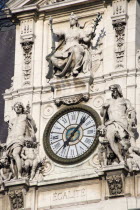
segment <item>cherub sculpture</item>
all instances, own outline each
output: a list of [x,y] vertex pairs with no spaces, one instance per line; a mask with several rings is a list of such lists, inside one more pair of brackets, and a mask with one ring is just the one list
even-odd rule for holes
[[86,72],[91,70],[91,55],[90,50],[92,41],[95,36],[95,34],[96,28],[102,17],[99,13],[96,19],[96,20],[89,21],[85,23],[86,24],[82,27],[81,28],[78,22],[78,18],[73,12],[70,17],[70,26],[71,27],[66,30],[62,30],[54,33],[53,31],[52,24],[52,19],[50,19],[51,30],[52,32],[52,38],[54,42],[55,39],[62,40],[62,41],[55,50],[55,43],[53,42],[52,49],[52,53],[47,56],[46,59],[52,64],[53,68],[53,71],[51,67],[46,77],[49,79],[51,78],[53,74],[58,77],[67,77],[71,75],[76,76],[81,72],[87,73]]
[[28,139],[25,143],[25,145],[22,150],[21,155],[21,157],[24,161],[24,165],[23,166],[26,172],[28,177],[30,177],[30,179],[31,181],[34,177],[38,166],[40,162],[40,158],[38,153],[38,149],[37,148],[38,142],[28,141]]
[[107,165],[107,150],[108,142],[105,137],[106,133],[105,127],[103,126],[99,126],[97,132],[99,141],[98,152],[98,156],[99,162],[102,167]]
[[1,157],[0,160],[0,185],[2,190],[3,188],[3,183],[7,181],[10,181],[13,177],[14,179],[14,175],[11,167],[10,160],[8,157],[8,156],[5,155]]

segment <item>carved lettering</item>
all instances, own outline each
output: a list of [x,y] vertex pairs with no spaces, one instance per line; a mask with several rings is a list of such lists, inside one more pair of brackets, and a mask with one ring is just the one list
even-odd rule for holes
[[54,192],[53,195],[53,201],[67,200],[76,198],[80,198],[80,197],[82,198],[86,196],[86,189],[84,188],[80,189],[75,189],[67,190],[63,192]]

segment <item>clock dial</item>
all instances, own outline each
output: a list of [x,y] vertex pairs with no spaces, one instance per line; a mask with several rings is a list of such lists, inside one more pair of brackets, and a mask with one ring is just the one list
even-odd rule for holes
[[64,108],[64,109],[55,114],[49,122],[45,129],[43,141],[45,150],[49,157],[53,159],[55,161],[59,163],[66,164],[73,164],[78,162],[84,159],[90,154],[93,152],[97,144],[97,138],[96,136],[97,128],[100,124],[100,119],[98,115],[94,110],[89,107],[84,105],[79,105],[81,106],[73,106],[68,108]]

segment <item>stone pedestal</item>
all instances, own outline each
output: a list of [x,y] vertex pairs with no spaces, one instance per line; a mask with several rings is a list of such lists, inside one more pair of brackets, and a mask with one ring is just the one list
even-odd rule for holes
[[81,73],[77,78],[72,77],[70,78],[64,78],[62,79],[54,78],[50,80],[50,87],[51,85],[53,92],[54,90],[54,100],[57,106],[60,106],[61,104],[70,105],[79,103],[82,101],[88,101],[89,97],[90,90],[90,86],[93,80],[93,79],[89,73],[83,74],[85,73]]

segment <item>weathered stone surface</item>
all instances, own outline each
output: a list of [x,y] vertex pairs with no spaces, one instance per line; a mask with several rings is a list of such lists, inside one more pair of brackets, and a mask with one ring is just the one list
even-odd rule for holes
[[[25,1],[10,0],[7,5],[10,8],[13,21],[16,21],[16,42],[15,65],[14,76],[12,88],[5,92],[4,96],[5,102],[5,119],[9,119],[16,116],[12,108],[16,101],[21,101],[25,107],[29,103],[31,107],[30,111],[37,127],[36,138],[40,144],[39,153],[40,157],[45,157],[43,164],[39,169],[36,177],[28,182],[28,189],[24,198],[24,208],[34,210],[54,209],[73,210],[83,209],[94,210],[124,210],[136,208],[140,208],[139,189],[140,182],[139,177],[139,149],[140,145],[139,141],[140,123],[140,70],[139,66],[140,32],[139,26],[140,8],[136,0],[112,1],[78,0],[52,1],[33,1],[29,0]],[[135,135],[135,141],[136,145],[133,149],[133,153],[129,159],[129,163],[121,165],[120,162],[125,162],[128,158],[128,148],[121,158],[117,152],[118,160],[111,161],[107,156],[106,151],[107,147],[101,149],[103,154],[102,158],[98,160],[98,148],[91,152],[90,156],[77,164],[64,166],[54,162],[48,158],[44,151],[42,140],[45,127],[51,117],[62,108],[78,103],[86,104],[93,109],[99,114],[101,108],[108,98],[111,98],[109,87],[115,84],[120,85],[124,101],[129,100],[132,108],[136,111],[137,123],[136,131],[131,133]],[[45,58],[52,50],[52,40],[49,22],[50,15],[52,16],[54,27],[56,31],[65,30],[69,29],[69,17],[72,11],[77,15],[80,26],[84,28],[84,23],[96,19],[98,11],[103,16],[97,29],[97,33],[93,40],[91,48],[92,67],[88,73],[82,73],[82,70],[76,77],[60,78],[54,77],[50,81],[45,78],[49,70],[48,63]],[[10,210],[10,201],[7,192],[13,190],[13,185],[19,189],[20,183],[6,180],[3,184],[3,188],[0,192],[0,209]],[[115,198],[110,198],[112,193],[112,186],[108,185],[110,177],[115,185]],[[129,118],[128,113],[128,107],[122,103],[124,118]],[[28,156],[27,152],[24,147],[22,156]],[[110,142],[116,143],[114,138],[110,138]],[[84,100],[84,96],[88,96],[88,100]],[[117,181],[117,175],[119,178],[119,188]],[[107,109],[107,114],[113,110]],[[75,38],[74,34],[69,34],[70,36]],[[122,189],[118,194],[117,189]],[[56,107],[56,103],[62,105]],[[121,127],[116,123],[118,129]],[[122,172],[127,170],[127,174]],[[104,136],[104,130],[101,131]],[[121,113],[119,109],[118,115]],[[111,164],[106,161],[109,160]]]

